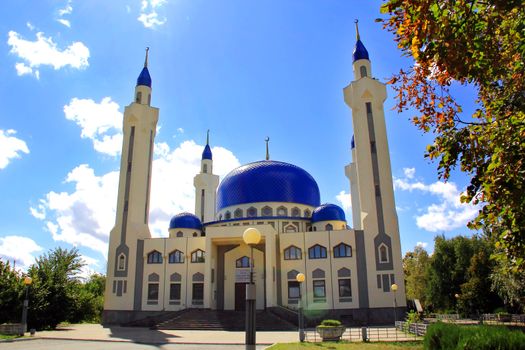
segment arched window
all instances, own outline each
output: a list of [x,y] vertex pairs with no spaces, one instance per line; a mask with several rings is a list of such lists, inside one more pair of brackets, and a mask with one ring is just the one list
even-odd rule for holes
[[126,257],[124,253],[121,253],[118,258],[118,262],[117,269],[119,271],[124,271],[126,267]]
[[158,274],[154,273],[153,273],[148,276],[148,286],[147,297],[148,295],[147,302],[149,304],[156,304],[158,303],[159,293],[159,283],[160,279]]
[[224,218],[226,219],[224,220],[228,220],[231,219],[231,215],[230,211],[227,211],[225,214]]
[[162,254],[158,251],[154,250],[147,255],[147,263],[150,264],[161,264],[162,262]]
[[284,260],[301,260],[302,258],[302,251],[301,249],[297,247],[292,245],[293,246],[290,246],[284,250]]
[[262,208],[262,216],[271,216],[273,215],[273,211],[271,207],[266,206]]
[[193,232],[192,236],[195,237],[199,236],[198,235],[197,232]]
[[291,213],[292,217],[299,217],[301,212],[299,208],[295,207],[293,207]]
[[184,255],[181,251],[177,250],[175,250],[169,254],[169,262],[170,264],[179,263],[184,263]]
[[257,215],[257,209],[254,207],[250,207],[247,211],[247,216],[250,217],[256,217]]
[[234,213],[234,217],[237,218],[241,218],[243,215],[243,210],[239,208],[235,210]]
[[325,229],[325,231],[332,231],[333,229],[333,225],[331,224],[326,224]]
[[204,263],[205,261],[204,251],[200,250],[202,249],[198,249],[191,253],[191,262],[194,263]]
[[327,256],[327,251],[326,247],[317,244],[309,248],[308,252],[309,256],[309,259],[325,259]]
[[250,259],[246,256],[244,256],[236,260],[236,268],[246,268],[250,267]]
[[381,263],[388,263],[389,261],[389,256],[387,247],[385,244],[381,244],[378,249],[379,251],[379,258]]
[[141,103],[142,95],[143,94],[139,91],[138,93],[137,91],[136,97],[136,101],[134,102],[138,103]]
[[352,255],[352,250],[351,246],[348,245],[343,243],[339,243],[341,244],[336,245],[333,249],[334,258],[351,257]]
[[183,232],[182,231],[178,231],[176,234],[176,237],[183,237]]
[[203,164],[203,173],[207,173],[207,168],[208,170],[207,165],[207,164]]
[[288,211],[286,207],[282,206],[277,208],[277,216],[286,216],[288,215]]
[[284,227],[284,232],[297,232],[297,227],[293,224],[289,224]]
[[366,77],[367,75],[367,71],[366,66],[360,66],[360,73],[361,77]]
[[304,217],[309,218],[311,215],[310,209],[309,211],[307,208],[304,212]]

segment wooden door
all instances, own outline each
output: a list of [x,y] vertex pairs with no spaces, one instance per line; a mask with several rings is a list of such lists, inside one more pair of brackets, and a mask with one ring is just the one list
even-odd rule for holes
[[246,306],[246,283],[235,283],[235,310],[238,311],[244,311]]

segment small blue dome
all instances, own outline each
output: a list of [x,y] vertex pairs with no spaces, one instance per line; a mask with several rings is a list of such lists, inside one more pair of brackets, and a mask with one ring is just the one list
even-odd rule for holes
[[263,202],[283,202],[304,204],[315,207],[319,205],[320,201],[320,192],[317,184],[311,175],[300,167],[288,163],[269,160],[250,163],[235,169],[228,174],[222,181],[218,189],[217,196],[217,211],[230,206],[241,204]]
[[312,214],[312,218],[311,219],[312,223],[323,221],[346,221],[345,214],[342,208],[334,204],[323,204],[315,209]]
[[369,60],[369,56],[368,52],[363,44],[360,39],[358,39],[355,46],[353,53],[353,62],[358,61],[356,60],[364,59]]
[[202,154],[202,158],[203,160],[205,159],[212,160],[212,154],[210,146],[207,143],[204,149]]
[[151,88],[152,81],[147,67],[144,67],[139,76],[137,80],[137,86],[147,86]]
[[202,230],[202,224],[199,218],[193,214],[185,212],[178,214],[173,217],[170,222],[169,229],[175,229],[182,228]]

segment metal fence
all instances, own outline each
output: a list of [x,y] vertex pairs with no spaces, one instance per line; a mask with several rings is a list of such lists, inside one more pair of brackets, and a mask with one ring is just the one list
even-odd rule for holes
[[[351,342],[356,342],[369,341],[373,342],[388,341],[414,341],[423,339],[424,332],[426,332],[426,327],[422,328],[412,328],[415,332],[410,332],[410,327],[404,327],[405,322],[401,322],[397,321],[396,327],[357,327],[347,328],[341,337],[341,340]],[[305,329],[305,341],[310,342],[320,342],[323,340],[314,328]]]

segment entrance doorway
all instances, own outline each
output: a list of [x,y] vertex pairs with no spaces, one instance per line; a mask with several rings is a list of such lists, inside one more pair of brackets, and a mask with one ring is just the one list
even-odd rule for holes
[[246,283],[235,283],[235,310],[238,311],[244,311],[246,306]]

